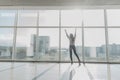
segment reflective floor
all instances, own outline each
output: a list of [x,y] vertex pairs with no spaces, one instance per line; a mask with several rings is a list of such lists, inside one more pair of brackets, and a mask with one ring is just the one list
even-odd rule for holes
[[20,62],[0,62],[0,80],[120,80],[120,64],[93,64],[89,63],[89,64],[86,63],[85,65],[81,64],[80,66],[76,63],[75,62],[72,66],[70,63],[39,63]]

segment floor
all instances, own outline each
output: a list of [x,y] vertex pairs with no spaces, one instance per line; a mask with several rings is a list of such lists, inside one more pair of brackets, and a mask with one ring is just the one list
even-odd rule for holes
[[0,62],[0,80],[120,80],[120,64],[90,64],[92,63],[86,64],[88,63],[84,64],[81,64],[80,66],[76,63],[75,62],[72,66],[70,63],[39,63],[20,62]]

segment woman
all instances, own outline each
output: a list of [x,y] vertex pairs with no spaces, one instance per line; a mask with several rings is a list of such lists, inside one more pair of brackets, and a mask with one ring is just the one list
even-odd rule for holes
[[69,46],[69,50],[70,54],[71,64],[73,64],[72,54],[72,50],[73,50],[75,55],[77,58],[79,62],[79,66],[80,65],[80,61],[81,62],[76,52],[75,44],[76,34],[76,30],[75,28],[75,32],[74,37],[72,33],[71,32],[69,36],[66,30],[65,31],[66,35],[69,40],[70,45]]

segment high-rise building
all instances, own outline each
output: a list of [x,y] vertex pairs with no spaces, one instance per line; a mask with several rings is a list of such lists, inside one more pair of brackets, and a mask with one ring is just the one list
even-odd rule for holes
[[31,37],[31,46],[33,49],[34,54],[36,51],[36,41],[37,35],[33,34]]
[[[33,52],[35,53],[37,49],[37,51],[39,53],[35,54],[38,56],[46,54],[48,54],[50,43],[49,45],[50,41],[49,36],[38,36],[38,39],[36,35],[32,35],[32,40],[31,45],[33,45]],[[37,44],[36,46],[36,42],[37,40]],[[36,49],[37,46],[39,48]]]
[[120,45],[118,44],[112,44],[110,45],[109,46],[109,54],[112,56],[120,56]]
[[49,47],[49,36],[39,36],[38,39],[38,45],[39,43],[38,48],[38,52],[42,54],[39,55],[43,55],[48,53]]
[[9,46],[0,46],[0,57],[11,57],[12,55],[12,47],[11,46],[7,47]]
[[97,57],[105,57],[106,49],[105,51],[106,46],[104,45],[103,45],[99,47],[96,47],[96,51]]
[[[114,56],[120,56],[120,45],[118,44],[109,44],[109,56],[113,57]],[[105,56],[106,51],[105,50],[105,45],[103,45],[99,47],[96,47],[97,55],[97,57],[101,57]]]

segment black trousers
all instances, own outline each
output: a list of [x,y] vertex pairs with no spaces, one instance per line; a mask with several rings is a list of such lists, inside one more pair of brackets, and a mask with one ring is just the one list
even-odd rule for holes
[[80,60],[77,53],[76,54],[76,50],[75,45],[70,45],[69,47],[70,55],[71,63],[73,63],[72,52],[73,49],[75,55],[77,58],[80,64]]

